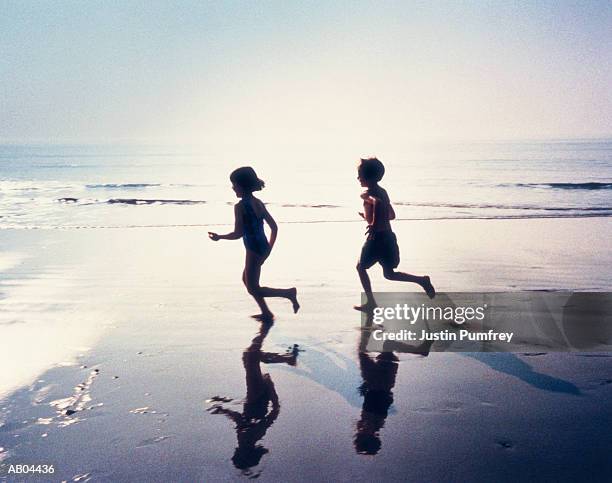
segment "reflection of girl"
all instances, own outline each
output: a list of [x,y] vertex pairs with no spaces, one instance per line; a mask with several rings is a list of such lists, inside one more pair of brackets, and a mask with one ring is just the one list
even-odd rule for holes
[[[289,299],[292,303],[294,312],[300,308],[297,298],[296,288],[283,289],[264,287],[260,286],[260,280],[261,267],[269,255],[275,243],[278,231],[277,224],[268,211],[262,201],[253,196],[253,192],[261,190],[264,186],[264,182],[258,178],[252,167],[241,167],[232,172],[230,176],[232,187],[240,201],[234,206],[235,218],[235,227],[233,232],[223,235],[209,231],[209,236],[214,242],[223,239],[234,240],[242,237],[246,250],[245,268],[243,274],[243,281],[248,291],[253,297],[262,311],[254,317],[260,320],[273,320],[273,315],[265,301],[265,297],[281,297]],[[269,242],[266,237],[263,224],[264,219],[271,229],[271,236]]]
[[246,472],[252,467],[258,465],[261,459],[269,450],[257,443],[265,436],[267,430],[274,422],[279,415],[280,403],[272,380],[269,374],[262,374],[260,363],[286,363],[294,366],[296,362],[296,353],[282,354],[263,352],[261,348],[264,339],[270,328],[270,324],[262,324],[260,331],[252,341],[251,345],[244,351],[242,359],[245,370],[247,392],[242,413],[226,408],[219,404],[211,408],[212,414],[224,414],[235,423],[238,445],[232,458],[235,467]]

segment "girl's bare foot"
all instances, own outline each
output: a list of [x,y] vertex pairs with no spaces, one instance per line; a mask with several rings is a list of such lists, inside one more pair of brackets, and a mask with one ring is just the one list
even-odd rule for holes
[[431,283],[430,278],[429,276],[425,276],[423,277],[424,281],[422,285],[422,286],[429,298],[432,299],[434,298],[436,293],[435,289]]
[[269,323],[274,321],[274,314],[271,312],[265,312],[267,313],[255,314],[250,317],[258,321],[266,323]]
[[376,306],[376,304],[372,303],[368,303],[361,305],[357,305],[353,307],[355,310],[369,314],[370,313],[371,313]]
[[290,295],[289,294],[289,299],[292,303],[294,313],[297,313],[300,307],[300,305],[297,299],[297,290],[294,286],[293,288],[289,289]]

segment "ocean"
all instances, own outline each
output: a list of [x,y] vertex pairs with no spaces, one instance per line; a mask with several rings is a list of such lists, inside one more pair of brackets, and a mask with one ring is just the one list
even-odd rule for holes
[[[236,200],[228,179],[231,170],[242,165],[252,164],[267,185],[260,195],[277,221],[284,223],[360,222],[360,187],[356,179],[357,157],[338,156],[325,152],[318,155],[298,154],[291,159],[271,156],[261,159],[242,160],[210,155],[193,148],[174,148],[153,146],[35,145],[0,145],[0,228],[90,228],[229,225],[233,222],[231,206]],[[612,217],[612,140],[589,141],[488,142],[421,146],[400,155],[380,154],[387,173],[380,184],[388,190],[399,220],[543,218]]]

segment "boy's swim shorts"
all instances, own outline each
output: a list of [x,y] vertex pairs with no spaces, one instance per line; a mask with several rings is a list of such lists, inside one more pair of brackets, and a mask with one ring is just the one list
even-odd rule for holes
[[359,263],[363,268],[368,269],[378,262],[385,268],[395,269],[399,264],[400,258],[396,235],[391,231],[372,232],[362,247]]

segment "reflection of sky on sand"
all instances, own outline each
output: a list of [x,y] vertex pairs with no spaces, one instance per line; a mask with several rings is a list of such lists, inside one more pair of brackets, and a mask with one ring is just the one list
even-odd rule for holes
[[358,391],[361,381],[360,369],[355,358],[349,357],[326,346],[316,339],[308,338],[298,341],[297,343],[306,349],[299,356],[298,366],[294,368],[280,367],[275,369],[289,371],[299,376],[310,380],[321,386],[338,394],[350,405],[354,407],[361,407],[362,399]]
[[108,323],[100,313],[87,306],[77,294],[83,293],[70,270],[51,269],[37,273],[34,278],[15,278],[2,280],[1,284],[2,296],[0,318],[0,352],[9,367],[0,372],[0,397],[5,396],[12,390],[30,382],[40,373],[52,365],[74,363],[74,355],[89,350],[89,346],[95,342],[101,333],[103,323]]
[[[300,342],[300,346],[308,348],[300,353],[298,367],[289,369],[292,373],[309,380],[339,395],[350,405],[354,407],[361,407],[363,398],[358,389],[363,382],[361,369],[356,359],[342,354],[314,339],[305,339]],[[528,364],[526,360],[531,354],[460,352],[458,356],[470,358],[484,364],[491,370],[511,376],[538,389],[553,392],[581,395],[580,389],[574,384],[566,380],[539,372]],[[412,354],[402,354],[398,352],[400,368],[405,358],[418,357],[427,357],[427,352],[416,352]],[[381,352],[373,351],[369,355],[374,357]],[[278,367],[277,370],[288,371],[287,367]],[[395,410],[392,405],[389,413],[393,414]]]

